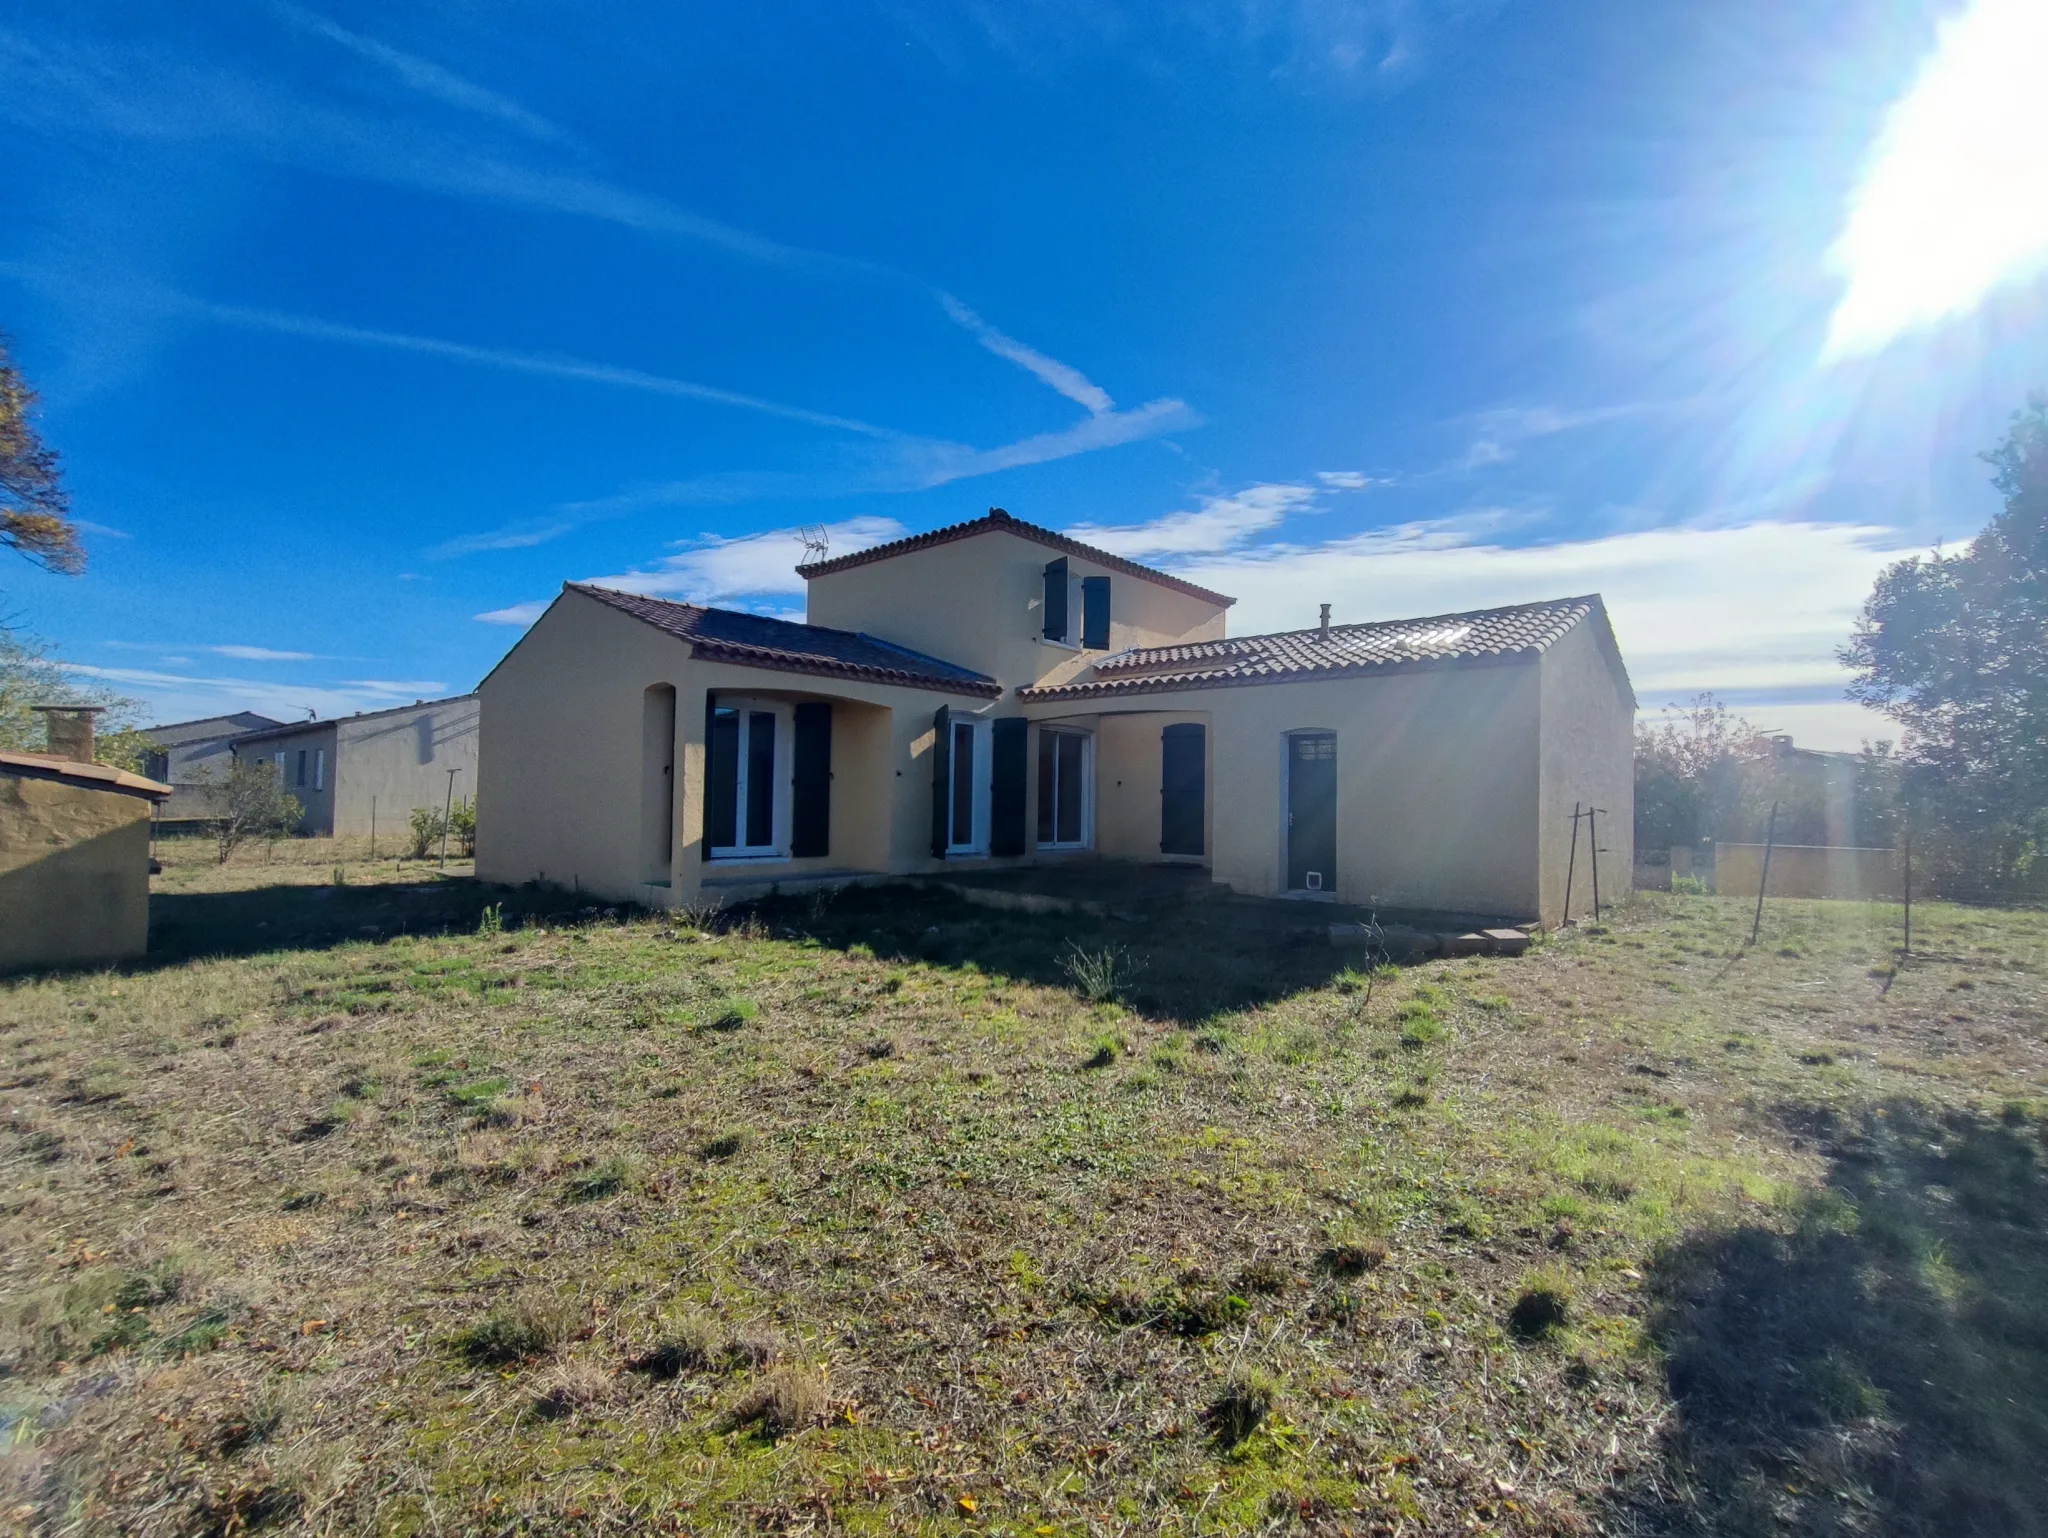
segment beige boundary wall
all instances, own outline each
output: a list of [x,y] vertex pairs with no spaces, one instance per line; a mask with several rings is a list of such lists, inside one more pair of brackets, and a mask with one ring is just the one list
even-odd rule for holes
[[[1903,895],[1903,866],[1896,850],[1842,846],[1777,845],[1771,848],[1767,896],[1792,898],[1897,899]],[[1715,890],[1722,895],[1755,897],[1763,874],[1764,844],[1715,844]]]

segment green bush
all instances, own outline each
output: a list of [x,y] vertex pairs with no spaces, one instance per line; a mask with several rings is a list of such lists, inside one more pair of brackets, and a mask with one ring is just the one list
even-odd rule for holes
[[446,825],[441,810],[430,807],[415,807],[410,814],[410,844],[406,853],[411,859],[426,859],[441,839]]

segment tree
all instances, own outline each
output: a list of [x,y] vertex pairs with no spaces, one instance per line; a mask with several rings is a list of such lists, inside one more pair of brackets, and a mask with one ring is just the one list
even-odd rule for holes
[[2048,842],[2048,395],[2035,393],[2015,415],[2005,441],[1983,456],[1994,468],[1993,484],[2005,497],[2004,507],[1981,533],[1958,553],[1905,559],[1882,571],[1840,659],[1855,673],[1849,696],[1886,714],[1904,727],[1902,795],[1916,828],[1937,837],[1982,879],[2004,881],[2025,875]]
[[62,483],[57,454],[43,443],[30,418],[38,398],[14,364],[9,339],[0,333],[0,544],[54,571],[73,575],[84,569],[85,556]]
[[281,838],[304,814],[303,804],[287,791],[275,766],[267,762],[237,760],[224,775],[208,772],[201,777],[202,792],[216,821],[216,837],[220,863],[225,864],[236,848],[254,837]]
[[99,762],[138,773],[144,772],[146,759],[157,747],[139,727],[141,704],[106,689],[81,688],[73,682],[46,643],[33,636],[0,628],[0,750],[36,752],[46,749],[44,722],[31,708],[39,704],[97,705],[105,708],[96,737],[95,756]]
[[1753,727],[1709,693],[1701,693],[1684,706],[1672,706],[1670,715],[1658,725],[1643,723],[1637,726],[1635,756],[1636,848],[1646,851],[1691,844],[1703,838],[1747,835],[1754,811],[1756,775],[1745,771],[1767,751]]

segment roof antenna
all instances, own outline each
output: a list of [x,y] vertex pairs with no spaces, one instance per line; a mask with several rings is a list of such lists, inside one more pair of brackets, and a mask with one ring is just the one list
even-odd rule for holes
[[821,562],[826,559],[829,551],[829,534],[825,525],[801,525],[796,532],[804,548],[804,565]]

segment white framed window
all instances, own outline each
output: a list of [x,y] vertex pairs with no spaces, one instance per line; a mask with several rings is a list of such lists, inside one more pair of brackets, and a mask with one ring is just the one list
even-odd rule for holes
[[947,725],[950,741],[947,854],[952,855],[986,855],[989,849],[992,779],[992,728],[989,720],[949,719]]
[[1093,737],[1087,732],[1041,726],[1038,732],[1037,845],[1041,850],[1086,849],[1093,846]]
[[314,756],[313,789],[317,791],[324,791],[325,765],[325,749],[316,749]]
[[792,807],[793,728],[790,707],[780,702],[719,696],[714,705],[707,748],[706,803],[706,835],[709,857],[715,860],[787,859]]

